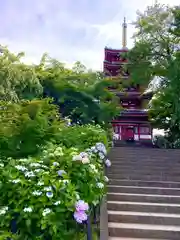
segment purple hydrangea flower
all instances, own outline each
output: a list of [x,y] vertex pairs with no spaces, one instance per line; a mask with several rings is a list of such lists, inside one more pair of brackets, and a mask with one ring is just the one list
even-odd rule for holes
[[87,218],[87,214],[83,211],[76,211],[74,214],[74,220],[75,218],[76,222],[80,223],[83,223],[83,221],[86,221],[88,217]]
[[65,174],[67,173],[63,170],[59,170],[58,173],[59,176],[63,176],[61,175]]
[[46,195],[48,198],[52,198],[53,197],[53,193],[51,192],[47,192]]
[[79,155],[83,158],[87,158],[88,156],[89,155],[85,152],[81,152]]
[[108,158],[105,162],[105,164],[108,168],[109,167],[111,166],[111,162]]
[[83,200],[79,200],[78,202],[77,200],[75,207],[76,207],[76,211],[88,211],[89,210],[89,206],[88,203],[84,202]]
[[59,163],[57,162],[53,162],[53,166],[56,166],[54,167],[59,166]]

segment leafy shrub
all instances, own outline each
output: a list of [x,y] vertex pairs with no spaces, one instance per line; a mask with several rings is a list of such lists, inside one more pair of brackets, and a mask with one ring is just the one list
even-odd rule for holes
[[106,148],[102,143],[98,143],[93,147],[84,152],[80,153],[78,148],[72,148],[60,147],[51,143],[46,146],[40,156],[35,158],[31,157],[24,159],[14,159],[10,158],[4,163],[0,163],[0,189],[1,193],[0,204],[0,226],[1,236],[7,237],[12,221],[15,221],[17,231],[13,234],[9,234],[13,240],[42,240],[46,239],[51,240],[67,240],[72,239],[80,240],[81,227],[76,223],[82,223],[86,220],[91,206],[99,203],[105,192],[105,183],[108,179],[103,175],[103,162],[110,167],[110,162],[106,157]]
[[180,139],[177,139],[173,144],[173,148],[178,149],[180,149]]
[[165,136],[161,135],[157,135],[153,136],[153,143],[156,147],[161,148],[168,148],[169,147],[169,143],[167,139],[166,140]]
[[180,147],[180,141],[178,138],[176,141],[172,142],[172,139],[170,142],[170,139],[168,135],[167,136],[165,135],[166,136],[160,135],[155,135],[153,140],[153,144],[157,147],[160,148],[164,148],[168,149],[166,148],[173,149],[179,149]]
[[53,137],[60,127],[62,125],[59,121],[59,116],[58,112],[56,108],[48,98],[43,100],[23,101],[19,103],[0,102],[1,111],[0,112],[0,153],[2,156],[13,157],[26,157],[30,155],[38,153],[40,146],[42,146]]
[[59,131],[56,135],[56,137],[57,143],[62,144],[68,148],[71,147],[77,147],[83,150],[84,149],[89,148],[89,146],[93,146],[94,145],[98,142],[101,142],[108,146],[108,139],[106,131],[101,128],[100,126],[96,125],[86,125],[78,126],[80,125],[75,125],[75,126],[64,128],[59,129]]

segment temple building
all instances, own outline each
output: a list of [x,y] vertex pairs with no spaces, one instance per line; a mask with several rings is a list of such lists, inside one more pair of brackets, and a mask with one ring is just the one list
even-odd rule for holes
[[146,88],[137,84],[132,85],[127,83],[130,78],[130,74],[128,70],[128,59],[126,59],[124,53],[128,52],[127,43],[127,25],[125,17],[122,26],[122,49],[114,49],[105,47],[105,56],[103,65],[104,69],[104,73],[106,77],[110,78],[117,82],[120,86],[120,83],[124,82],[126,87],[122,88],[122,87],[115,87],[109,88],[109,90],[115,92],[119,99],[119,103],[122,107],[122,109],[119,116],[112,120],[112,125],[115,133],[119,140],[127,141],[152,142],[152,129],[150,123],[148,119],[147,105],[151,97],[151,94],[145,93]]

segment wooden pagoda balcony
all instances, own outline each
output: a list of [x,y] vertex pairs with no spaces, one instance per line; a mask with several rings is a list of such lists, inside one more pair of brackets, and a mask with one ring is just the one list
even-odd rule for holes
[[120,116],[148,116],[148,109],[123,109],[122,111],[121,109]]
[[109,91],[113,93],[117,96],[121,98],[122,99],[129,99],[127,98],[134,99],[138,98],[141,99],[151,99],[153,95],[153,92],[144,92],[143,89],[141,89],[138,91],[128,91],[124,92],[118,91],[115,89],[108,88]]
[[141,97],[142,93],[138,91],[134,91],[120,92],[116,90],[113,90],[109,89],[110,92],[114,93],[114,94],[122,99],[129,99],[127,98],[132,99],[136,99]]

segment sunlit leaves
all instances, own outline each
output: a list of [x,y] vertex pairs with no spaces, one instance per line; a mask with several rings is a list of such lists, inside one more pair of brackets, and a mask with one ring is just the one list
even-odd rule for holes
[[34,69],[33,66],[29,66],[22,63],[21,59],[24,55],[24,53],[20,53],[16,55],[9,52],[7,48],[2,48],[2,52],[0,56],[0,99],[3,100],[18,101],[23,98],[30,99],[34,97],[40,96],[42,92],[42,87],[37,77]]

